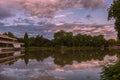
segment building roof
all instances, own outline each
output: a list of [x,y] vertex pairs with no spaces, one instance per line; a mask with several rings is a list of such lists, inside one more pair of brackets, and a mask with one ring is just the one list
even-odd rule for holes
[[17,40],[17,39],[9,37],[10,36],[2,35],[0,33],[0,38],[10,39],[13,40]]

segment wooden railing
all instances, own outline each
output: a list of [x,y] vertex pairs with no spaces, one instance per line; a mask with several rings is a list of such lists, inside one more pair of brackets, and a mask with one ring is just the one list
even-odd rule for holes
[[16,43],[15,42],[9,41],[0,40],[0,43],[12,44]]
[[16,61],[18,57],[24,56],[24,54],[21,54],[17,56],[10,56],[2,58],[0,58],[0,66],[7,64],[11,62],[12,62]]

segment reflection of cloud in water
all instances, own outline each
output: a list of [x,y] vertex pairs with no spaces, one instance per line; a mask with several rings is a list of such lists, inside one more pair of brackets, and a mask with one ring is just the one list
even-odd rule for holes
[[27,80],[31,79],[35,80],[33,79],[38,80],[38,79],[41,80],[45,80],[43,79],[48,80],[59,80],[60,79],[61,80],[60,77],[55,77],[51,74],[52,73],[46,70],[44,70],[44,71],[37,68],[35,69],[19,69],[15,68],[17,69],[8,68],[4,68],[4,71],[1,72],[0,75],[3,75],[8,77],[9,78],[13,78],[11,77],[15,78],[12,80],[16,79],[14,80],[18,79],[16,80]]
[[88,61],[79,63],[75,61],[74,60],[72,65],[67,65],[61,68],[60,66],[60,68],[56,68],[56,71],[60,71],[61,72],[66,71],[64,72],[68,71],[69,72],[81,70],[93,70],[94,72],[94,68],[98,68],[102,66],[103,64],[107,64],[107,63],[111,64],[116,62],[118,60],[117,55],[111,56],[107,55],[105,56],[103,61],[95,60]]
[[61,67],[57,65],[54,63],[54,59],[51,57],[48,58],[43,60],[43,62],[38,62],[35,60],[29,60],[29,62],[27,66],[23,63],[23,60],[19,60],[14,64],[11,66],[2,68],[2,70],[0,67],[0,79],[7,80],[7,79],[16,80],[89,80],[87,79],[92,80],[99,80],[100,76],[99,74],[101,71],[101,65],[109,61],[113,60],[115,62],[117,60],[117,56],[116,55],[114,56],[107,56],[109,55],[105,56],[104,60],[103,61],[95,60],[88,61],[79,63],[75,61],[74,60],[72,65],[66,65],[63,67]]
[[74,60],[72,65],[67,65],[61,68],[61,67],[55,69],[55,71],[53,71],[53,74],[59,76],[67,77],[67,80],[89,80],[87,79],[92,80],[99,80],[100,76],[99,74],[100,74],[103,63],[105,66],[106,63],[110,63],[111,64],[117,61],[118,60],[117,55],[113,56],[105,55],[107,56],[105,56],[103,61],[95,60],[88,61],[79,63],[75,61]]
[[[64,80],[60,77],[55,76],[50,72],[56,68],[54,67],[58,67],[53,63],[53,60],[50,56],[47,60],[46,58],[43,62],[38,62],[35,60],[30,60],[30,62],[27,66],[27,67],[24,65],[22,60],[20,61],[17,62],[19,63],[16,63],[10,67],[3,68],[2,72],[1,70],[0,73],[0,79],[7,79],[12,78],[12,80],[17,80],[15,79],[20,80],[32,80],[30,79],[35,80]],[[5,76],[6,77],[1,77],[1,76]],[[19,66],[21,65],[22,67]]]
[[104,58],[104,64],[108,65],[109,64],[113,64],[114,63],[118,60],[117,55],[112,56],[106,55]]

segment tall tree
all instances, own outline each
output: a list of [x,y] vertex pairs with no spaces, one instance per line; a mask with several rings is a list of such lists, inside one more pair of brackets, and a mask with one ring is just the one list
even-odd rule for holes
[[29,40],[28,33],[25,33],[24,35],[24,39],[25,47],[29,47]]
[[108,20],[112,19],[113,17],[115,20],[115,28],[118,33],[117,35],[119,40],[120,40],[120,0],[113,0],[113,4],[110,6],[109,11]]

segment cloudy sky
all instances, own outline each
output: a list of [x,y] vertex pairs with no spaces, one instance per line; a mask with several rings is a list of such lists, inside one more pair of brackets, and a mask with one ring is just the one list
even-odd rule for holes
[[116,33],[114,29],[114,21],[109,21],[107,20],[108,10],[109,7],[112,2],[112,0],[0,0],[0,33],[8,32],[12,32],[17,36],[23,36],[25,32],[28,32],[30,36],[41,35],[42,35],[47,38],[51,39],[54,33],[60,30],[70,31],[74,33],[75,34],[79,33],[93,35],[98,35],[100,34],[105,35],[105,38],[114,38],[116,37]]

